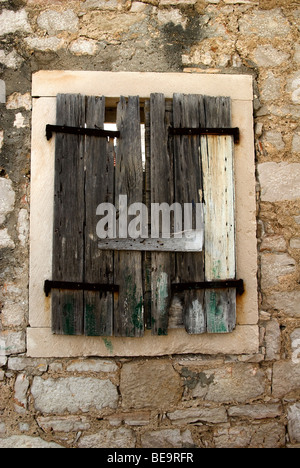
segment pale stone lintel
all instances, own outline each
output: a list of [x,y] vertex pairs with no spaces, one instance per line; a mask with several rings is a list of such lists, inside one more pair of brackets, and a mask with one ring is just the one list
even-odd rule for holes
[[145,98],[149,97],[152,92],[164,93],[167,98],[172,98],[174,92],[179,92],[189,94],[202,94],[214,96],[227,96],[236,100],[253,101],[253,78],[249,75],[226,75],[219,74],[213,75],[209,74],[165,73],[137,72],[99,72],[77,71],[40,71],[33,75],[32,97],[53,97],[60,93],[76,93],[96,96],[117,97],[121,95],[138,95]]
[[120,356],[125,357],[148,356],[159,356],[179,354],[254,354],[258,352],[259,344],[259,330],[257,325],[247,325],[245,326],[238,326],[234,332],[229,334],[195,335],[188,335],[184,329],[170,330],[168,336],[152,336],[148,330],[143,338],[120,338],[110,337],[106,338],[96,337],[53,335],[50,328],[27,328],[28,357],[57,357],[95,356],[106,357]]

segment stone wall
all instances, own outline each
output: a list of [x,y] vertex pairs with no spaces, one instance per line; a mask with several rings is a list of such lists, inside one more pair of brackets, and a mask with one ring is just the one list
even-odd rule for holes
[[[300,70],[300,8],[297,0],[73,0],[0,0],[0,113],[0,299],[1,303],[0,362],[0,447],[186,447],[292,447],[300,445],[300,297],[299,274],[300,246]],[[31,75],[41,69],[61,69],[127,71],[171,71],[252,74],[255,85],[255,122],[257,173],[257,202],[259,299],[261,338],[259,355],[173,356],[158,359],[31,359],[26,357],[26,328],[28,324],[28,252],[30,197]]]

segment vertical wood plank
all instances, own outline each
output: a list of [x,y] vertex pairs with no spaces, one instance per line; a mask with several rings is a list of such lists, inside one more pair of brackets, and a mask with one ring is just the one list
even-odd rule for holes
[[[202,171],[200,153],[200,136],[174,136],[174,143],[175,187],[175,201],[182,204],[187,203],[202,203],[202,194],[203,190],[202,181]],[[173,100],[173,105],[174,127],[179,128],[203,126],[203,109],[201,97],[197,95],[189,95],[175,94]],[[206,317],[204,305],[204,291],[196,290],[191,291],[185,291],[182,296],[184,313],[184,320],[186,331],[191,334],[200,334],[206,332]],[[204,279],[204,256],[202,252],[200,254],[188,253],[176,254],[176,280],[181,283],[203,281]],[[196,227],[194,223],[193,228]]]
[[[150,98],[151,158],[151,203],[166,203],[172,206],[174,197],[173,158],[168,149],[168,130],[171,118],[171,111],[167,112],[164,94],[152,94]],[[157,252],[152,252],[152,269],[151,273],[152,309],[151,315],[152,319],[152,335],[168,335],[169,310],[171,301],[171,282],[173,278],[174,260],[174,255],[171,253]]]
[[[74,135],[56,134],[55,163],[54,219],[53,250],[53,279],[58,281],[83,282],[84,248],[83,238],[85,217],[84,200],[84,137]],[[83,291],[72,291],[52,290],[52,331],[56,334],[79,335],[83,333]],[[77,127],[85,125],[85,98],[80,95],[58,95],[57,100],[57,124]]]
[[[129,97],[127,103],[125,98],[121,97],[118,105],[117,114],[117,122],[118,130],[122,133],[118,143],[116,159],[115,184],[115,203],[118,210],[119,208],[119,195],[127,195],[128,206],[134,203],[141,203],[143,200],[143,174],[141,144],[140,119],[140,108],[139,97]],[[118,298],[115,297],[114,314],[114,332],[115,336],[140,337],[144,335],[143,283],[142,272],[142,252],[122,252],[115,252],[115,270],[114,268],[115,281],[120,287]]]
[[[144,193],[145,202],[148,212],[148,233],[151,234],[151,130],[150,107],[150,99],[146,99],[144,105],[145,127],[145,182],[144,186],[145,194]],[[145,325],[148,330],[152,329],[151,311],[152,307],[151,300],[152,296],[151,289],[151,277],[152,255],[151,251],[146,251],[143,255],[144,288],[144,303]]]
[[[113,284],[113,275],[114,255],[112,251],[101,251],[98,247],[98,240],[96,232],[97,219],[96,214],[97,206],[101,203],[114,203],[114,158],[113,139],[108,143],[107,138],[91,137],[86,137],[85,162],[85,201],[86,219],[84,240],[85,244],[85,258],[84,281],[88,283]],[[102,292],[98,293],[85,291],[84,296],[84,331],[86,336],[113,336],[113,292]],[[88,128],[104,128],[105,114],[105,98],[88,97],[86,104],[86,123]]]
[[[203,178],[206,208],[205,213],[205,277],[207,281],[215,280],[232,279],[236,278],[235,224],[234,165],[234,147],[233,136],[206,136],[201,138],[201,147],[203,170]],[[223,290],[206,290],[205,295],[205,300],[207,316],[207,333],[227,333],[234,330],[236,323],[236,289],[225,289]],[[231,102],[229,98],[213,98],[205,97],[206,125],[213,128],[217,127],[222,128],[231,126]]]

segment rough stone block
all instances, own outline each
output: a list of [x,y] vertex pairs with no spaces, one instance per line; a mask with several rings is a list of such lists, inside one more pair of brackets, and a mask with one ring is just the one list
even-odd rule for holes
[[293,138],[292,147],[292,151],[298,153],[300,153],[300,133],[296,134],[295,134]]
[[266,132],[265,136],[266,146],[267,149],[275,149],[276,152],[284,150],[285,146],[285,144],[282,137],[282,133],[281,132],[273,131],[268,131],[270,132]]
[[164,25],[170,23],[172,23],[178,26],[179,25],[183,27],[185,29],[187,22],[187,18],[186,18],[181,14],[180,10],[174,9],[170,10],[159,10],[158,13],[158,21],[159,23]]
[[300,249],[300,238],[298,237],[294,238],[293,237],[290,241],[290,248],[293,249]]
[[80,440],[79,444],[79,448],[91,448],[95,449],[100,448],[135,448],[136,442],[136,437],[134,433],[131,429],[123,428],[112,430],[103,430],[97,434],[83,437]]
[[217,448],[279,448],[284,446],[285,442],[285,428],[283,424],[275,423],[267,423],[269,424],[255,425],[242,425],[231,427],[220,428],[216,429],[214,439],[216,447]]
[[276,293],[269,295],[267,299],[268,303],[272,308],[281,312],[291,317],[300,318],[300,291],[292,291],[290,292],[284,292]]
[[38,424],[44,432],[50,433],[54,431],[55,432],[63,432],[67,433],[72,432],[85,431],[90,429],[90,425],[87,418],[83,416],[75,416],[53,417],[41,417],[41,416],[37,418]]
[[263,394],[265,390],[265,373],[257,367],[249,364],[234,364],[221,368],[204,370],[195,376],[195,380],[196,385],[191,391],[193,398],[203,398],[204,400],[224,403],[236,402],[243,403],[252,398],[255,398]]
[[260,247],[260,251],[262,252],[266,251],[273,252],[282,253],[286,252],[287,248],[287,244],[283,236],[276,236],[272,236],[266,237],[264,238]]
[[282,412],[282,408],[280,404],[266,404],[268,405],[260,404],[255,405],[249,405],[235,406],[228,408],[228,415],[231,417],[253,419],[258,420],[262,419],[275,418],[281,416]]
[[23,357],[10,357],[8,361],[8,369],[11,370],[21,372],[19,371],[24,371],[32,375],[40,375],[48,370],[48,365],[46,359],[33,359],[21,356]]
[[29,386],[29,379],[23,374],[19,374],[17,377],[15,385],[15,399],[14,397],[15,408],[16,412],[20,414],[25,414],[27,409],[27,393]]
[[5,81],[1,80],[0,81],[0,104],[2,104],[6,103],[6,86]]
[[279,50],[270,45],[259,45],[254,52],[254,60],[259,66],[264,68],[269,67],[276,67],[281,65],[285,62],[290,58],[290,54]]
[[93,378],[74,377],[68,378],[51,379],[45,380],[39,377],[35,377],[33,383],[31,390],[35,403],[35,408],[40,411],[47,414],[62,414],[66,412],[75,413],[79,411],[85,412],[94,411],[99,411],[105,408],[116,408],[118,403],[118,393],[116,387],[112,384],[110,380],[101,380]]
[[262,100],[267,101],[273,101],[280,98],[281,94],[280,90],[281,88],[281,82],[280,78],[276,78],[274,74],[270,71],[267,77],[267,78],[264,82],[262,88],[261,96]]
[[15,245],[13,241],[8,233],[7,229],[4,229],[0,230],[0,249],[5,248],[14,249],[15,247]]
[[297,72],[292,74],[287,83],[287,91],[291,93],[292,102],[295,104],[300,104],[300,71]]
[[8,10],[4,9],[0,16],[0,36],[12,33],[20,32],[25,33],[31,32],[31,28],[28,19],[27,13],[24,9],[17,11]]
[[143,448],[190,448],[194,446],[194,443],[191,434],[189,430],[182,432],[178,429],[165,429],[163,430],[148,432],[142,435],[141,439]]
[[6,107],[8,110],[24,108],[25,110],[30,111],[32,108],[32,101],[30,93],[23,94],[15,92],[8,97]]
[[111,373],[116,372],[120,369],[114,361],[95,359],[89,359],[87,360],[75,360],[70,363],[67,368],[67,372],[91,372],[100,373],[98,372]]
[[298,44],[296,44],[295,47],[295,51],[294,60],[298,63],[300,63],[300,43]]
[[300,199],[300,163],[293,163],[289,164],[284,162],[279,163],[271,162],[258,164],[258,170],[261,187],[261,195],[262,201],[271,202]]
[[270,320],[266,325],[266,333],[265,337],[266,347],[266,360],[273,361],[271,360],[276,360],[280,359],[281,341],[281,333],[279,323],[275,320]]
[[253,35],[261,37],[269,38],[280,37],[284,37],[289,34],[290,30],[290,25],[288,20],[282,13],[281,9],[268,10],[262,11],[256,10],[249,14],[243,15],[239,22],[240,32],[245,35]]
[[159,0],[160,5],[162,6],[166,6],[173,5],[173,6],[180,5],[193,5],[197,3],[197,0]]
[[291,443],[295,444],[300,443],[300,403],[296,403],[288,408],[288,414],[287,412],[288,422],[288,431]]
[[62,32],[68,31],[66,32],[77,33],[79,25],[79,20],[76,14],[72,10],[68,9],[61,12],[59,12],[52,10],[48,10],[41,13],[37,20],[38,26],[42,29],[47,30],[48,34],[53,36]]
[[272,389],[274,398],[279,398],[288,397],[289,394],[293,392],[300,396],[300,364],[295,364],[290,361],[282,361],[274,364],[273,373],[273,384]]
[[216,424],[227,422],[227,415],[226,410],[223,406],[218,408],[192,408],[177,410],[171,413],[167,414],[168,418],[175,424],[188,424],[192,423],[201,422]]
[[152,412],[132,412],[128,413],[115,413],[107,418],[111,426],[121,426],[123,422],[127,425],[132,426],[146,426],[150,423],[151,413]]
[[71,53],[75,55],[88,55],[90,56],[95,55],[98,49],[96,41],[82,39],[78,39],[71,44],[70,49]]
[[33,49],[34,50],[45,51],[43,52],[51,51],[55,52],[64,47],[65,41],[56,37],[47,37],[43,38],[35,37],[29,37],[24,40],[25,41],[29,48]]
[[22,247],[26,247],[28,241],[29,235],[29,215],[27,210],[25,209],[21,209],[18,216],[17,231],[18,229],[18,238],[20,242]]
[[118,0],[87,0],[83,3],[82,7],[87,9],[96,10],[94,9],[113,11],[118,9],[119,4]]
[[125,363],[121,373],[121,382],[120,386],[122,397],[122,407],[139,409],[144,408],[163,409],[167,409],[177,404],[182,396],[182,389],[181,380],[178,374],[173,368],[171,363],[165,359],[159,361],[139,362]]
[[9,356],[9,355],[25,353],[26,349],[26,340],[24,331],[13,331],[8,330],[0,332],[0,354],[3,355]]
[[296,261],[292,257],[287,254],[263,254],[261,260],[262,287],[263,291],[278,285],[282,277],[295,273],[296,269]]
[[12,187],[12,182],[8,179],[4,178],[0,178],[0,225],[4,223],[6,216],[14,209],[15,201],[15,193]]
[[15,50],[7,54],[4,50],[0,50],[0,63],[7,67],[15,70],[23,63],[23,59],[19,56]]
[[26,318],[28,302],[18,302],[15,300],[12,301],[7,301],[3,304],[3,308],[1,311],[1,322],[4,327],[24,327],[26,323]]
[[65,448],[53,442],[48,442],[38,437],[31,437],[23,435],[19,436],[15,435],[8,438],[3,438],[5,439],[0,438],[0,448],[9,449],[40,449],[42,448],[47,449],[51,448],[52,449],[62,449]]

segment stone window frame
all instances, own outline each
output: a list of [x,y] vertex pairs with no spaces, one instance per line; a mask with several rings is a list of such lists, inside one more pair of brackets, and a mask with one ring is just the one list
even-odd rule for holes
[[[27,331],[27,355],[31,357],[69,357],[88,356],[111,357],[159,356],[178,354],[257,354],[259,348],[257,273],[256,204],[255,158],[253,121],[253,78],[249,75],[235,75],[188,73],[95,72],[73,71],[40,71],[33,75],[32,97],[33,101],[31,170],[31,216],[30,249],[29,324]],[[245,281],[246,291],[244,295],[237,298],[237,326],[234,332],[229,334],[220,334],[188,335],[184,329],[171,329],[168,336],[152,336],[148,330],[143,338],[94,337],[53,335],[51,329],[51,297],[46,299],[43,288],[45,279],[51,279],[52,265],[52,237],[54,190],[54,168],[55,138],[48,142],[45,136],[45,124],[55,124],[56,114],[56,96],[60,93],[77,93],[110,97],[136,95],[147,98],[153,93],[164,93],[167,98],[172,98],[173,93],[200,94],[212,96],[227,96],[232,98],[233,126],[240,127],[241,137],[240,144],[235,146],[236,219],[237,275]]]

